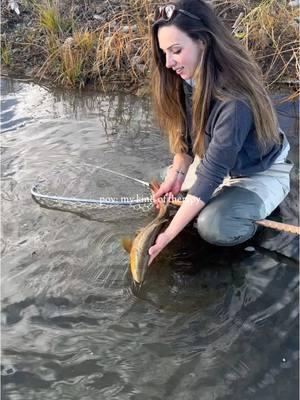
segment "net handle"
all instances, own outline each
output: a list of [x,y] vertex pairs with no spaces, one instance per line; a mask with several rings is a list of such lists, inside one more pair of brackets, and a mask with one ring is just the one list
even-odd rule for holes
[[[273,229],[279,231],[297,235],[300,235],[300,228],[299,226],[283,223],[272,220],[268,220],[264,219],[255,221],[254,220],[255,224],[263,226],[267,228]],[[172,200],[171,203],[175,206],[179,207],[182,205],[183,201],[181,200]]]

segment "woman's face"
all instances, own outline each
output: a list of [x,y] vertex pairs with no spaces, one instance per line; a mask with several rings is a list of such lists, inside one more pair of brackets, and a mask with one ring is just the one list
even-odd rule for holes
[[192,78],[196,69],[199,64],[204,47],[203,42],[193,40],[185,33],[173,25],[168,26],[163,26],[158,29],[158,41],[160,49],[163,51],[166,57],[166,68],[172,68],[181,78],[186,80]]

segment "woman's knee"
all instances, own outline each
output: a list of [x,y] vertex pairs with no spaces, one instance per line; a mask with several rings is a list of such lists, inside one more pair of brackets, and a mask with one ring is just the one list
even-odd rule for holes
[[265,211],[263,201],[255,193],[243,188],[235,187],[225,188],[206,205],[199,215],[197,221],[197,228],[200,235],[203,239],[210,243],[223,246],[233,246],[244,242],[249,239],[255,234],[257,227],[254,221],[258,219],[263,219]]

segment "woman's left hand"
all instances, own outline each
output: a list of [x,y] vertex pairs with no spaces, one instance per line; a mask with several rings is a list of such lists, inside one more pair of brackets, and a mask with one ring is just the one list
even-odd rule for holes
[[148,267],[151,264],[154,259],[167,245],[171,240],[171,239],[169,236],[166,232],[162,232],[164,233],[159,234],[154,245],[151,248],[150,246],[149,252],[150,258],[148,263]]
[[155,257],[166,247],[168,243],[172,241],[182,230],[201,210],[206,204],[198,198],[192,195],[188,194],[182,204],[180,208],[165,231],[158,236],[155,243],[149,250],[150,259],[149,260],[148,265],[150,265]]

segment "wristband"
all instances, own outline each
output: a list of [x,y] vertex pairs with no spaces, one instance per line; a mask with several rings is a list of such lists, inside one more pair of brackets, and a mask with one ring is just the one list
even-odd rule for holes
[[176,173],[179,174],[184,175],[187,174],[183,171],[179,169],[176,169]]

